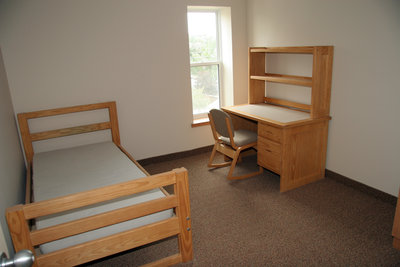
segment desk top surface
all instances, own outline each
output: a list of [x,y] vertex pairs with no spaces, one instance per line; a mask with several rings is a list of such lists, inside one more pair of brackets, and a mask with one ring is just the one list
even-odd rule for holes
[[306,112],[294,110],[287,108],[282,107],[268,104],[246,104],[242,105],[227,107],[222,108],[227,111],[241,115],[260,121],[265,121],[274,122],[278,124],[288,124],[294,122],[310,119],[310,114]]

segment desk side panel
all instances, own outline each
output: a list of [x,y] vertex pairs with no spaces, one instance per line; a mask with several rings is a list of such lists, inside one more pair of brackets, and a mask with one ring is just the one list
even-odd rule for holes
[[282,169],[280,185],[281,192],[287,191],[294,188],[322,179],[325,175],[326,151],[327,147],[328,125],[328,120],[312,124],[296,127],[284,129],[283,134],[282,163]]
[[249,80],[248,97],[248,104],[264,103],[265,91],[265,81],[259,80],[251,79],[251,76],[255,75],[259,75],[261,76],[265,75],[265,53],[252,53],[249,47],[248,60],[248,76]]

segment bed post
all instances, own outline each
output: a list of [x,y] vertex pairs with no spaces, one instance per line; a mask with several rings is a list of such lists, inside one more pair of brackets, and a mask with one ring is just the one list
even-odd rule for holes
[[111,128],[112,139],[115,144],[119,146],[120,144],[120,138],[118,120],[117,113],[116,102],[114,101],[109,103],[108,112],[109,110],[109,116],[110,120]]
[[21,113],[17,115],[20,131],[22,141],[24,149],[26,162],[29,164],[33,163],[32,162],[33,154],[33,150],[32,141],[28,124],[28,118],[26,114],[25,113]]
[[[6,209],[6,217],[9,230],[14,245],[15,253],[21,250],[26,249],[30,250],[36,257],[35,251],[31,242],[30,235],[30,231],[27,222],[25,218],[23,209],[23,205],[20,204]],[[34,267],[38,267],[37,266],[36,260],[33,264]]]
[[187,262],[193,260],[192,234],[191,224],[190,209],[189,191],[188,180],[188,171],[184,168],[177,169],[173,169],[176,174],[176,183],[174,186],[174,192],[178,199],[179,204],[176,210],[177,216],[179,217],[180,225],[180,234],[178,234],[179,248],[182,258],[182,262]]

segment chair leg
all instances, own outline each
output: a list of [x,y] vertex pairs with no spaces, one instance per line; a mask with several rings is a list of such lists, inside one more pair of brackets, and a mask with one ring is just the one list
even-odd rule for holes
[[[233,161],[232,160],[231,158],[225,155],[224,156],[224,161],[229,162]],[[237,162],[238,163],[242,162],[242,154],[240,154],[238,159]]]
[[236,150],[236,151],[234,155],[234,157],[232,161],[231,165],[228,175],[228,177],[226,178],[231,179],[233,172],[238,160],[240,153],[240,149]]
[[263,169],[260,165],[258,171],[243,175],[239,176],[233,176],[233,172],[240,155],[241,150],[239,149],[237,149],[233,159],[231,167],[228,174],[227,179],[231,180],[235,180],[248,178],[253,176],[258,175],[263,173]]
[[[240,148],[238,149],[234,152],[232,161],[221,163],[213,163],[217,150],[217,149],[220,144],[216,142],[214,146],[208,163],[208,167],[214,167],[216,168],[228,166],[230,165],[230,169],[228,174],[227,179],[232,180],[243,179],[251,177],[257,175],[261,174],[263,171],[263,169],[260,165],[259,170],[259,171],[239,176],[233,176],[233,173],[237,163],[241,161],[241,153],[239,153],[243,150]],[[225,159],[230,158],[225,155]]]
[[212,151],[208,164],[208,167],[223,167],[231,165],[231,161],[223,163],[213,163],[213,161],[217,151],[217,146],[220,144],[216,143],[215,144]]
[[263,169],[260,165],[258,171],[243,175],[239,176],[233,176],[227,178],[230,180],[237,180],[249,178],[263,173]]

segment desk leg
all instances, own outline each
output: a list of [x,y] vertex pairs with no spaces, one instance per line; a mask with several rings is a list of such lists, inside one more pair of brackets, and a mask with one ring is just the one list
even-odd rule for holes
[[327,147],[328,121],[323,121],[321,122],[284,129],[283,133],[282,162],[282,168],[280,184],[280,191],[284,192],[321,179],[325,176],[326,149]]

